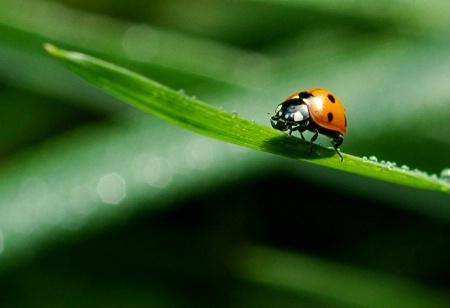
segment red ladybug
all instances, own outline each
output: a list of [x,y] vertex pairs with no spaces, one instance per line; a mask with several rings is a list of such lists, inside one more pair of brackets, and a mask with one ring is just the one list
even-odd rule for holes
[[310,152],[311,154],[313,142],[317,139],[319,133],[332,138],[333,147],[343,162],[343,158],[338,149],[343,142],[343,136],[346,132],[347,126],[346,111],[341,102],[332,92],[319,88],[313,88],[298,92],[287,97],[285,101],[277,106],[275,113],[270,120],[273,128],[283,131],[289,131],[289,136],[294,131],[298,131],[304,140],[303,131],[308,130],[314,133],[310,141]]

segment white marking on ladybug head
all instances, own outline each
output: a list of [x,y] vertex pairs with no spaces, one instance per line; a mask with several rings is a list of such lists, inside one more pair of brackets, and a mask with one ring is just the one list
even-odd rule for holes
[[298,122],[303,120],[304,118],[301,112],[299,111],[295,111],[297,112],[293,113],[293,117],[294,121]]

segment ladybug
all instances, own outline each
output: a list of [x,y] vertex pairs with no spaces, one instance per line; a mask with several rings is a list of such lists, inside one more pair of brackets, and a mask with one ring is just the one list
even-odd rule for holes
[[308,130],[314,133],[310,141],[310,146],[309,153],[312,153],[312,144],[317,138],[319,133],[332,138],[333,147],[340,158],[342,163],[343,158],[338,149],[343,142],[343,136],[346,132],[347,126],[346,111],[341,102],[334,94],[324,89],[318,88],[313,88],[297,92],[287,97],[284,102],[278,105],[273,116],[271,117],[270,121],[273,128],[282,131],[289,131],[290,136],[294,130],[299,132],[304,141],[303,131]]

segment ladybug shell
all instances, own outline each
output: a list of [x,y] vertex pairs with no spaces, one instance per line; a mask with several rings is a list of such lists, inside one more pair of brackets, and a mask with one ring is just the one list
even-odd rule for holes
[[297,92],[287,97],[286,100],[297,99],[302,99],[303,101],[308,107],[311,117],[315,124],[324,129],[337,132],[343,136],[346,132],[347,126],[346,111],[338,97],[329,91],[319,88],[312,88],[303,91]]

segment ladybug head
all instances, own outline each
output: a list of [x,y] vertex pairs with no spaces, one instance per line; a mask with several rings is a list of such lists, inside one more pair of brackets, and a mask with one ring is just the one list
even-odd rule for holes
[[273,128],[281,131],[285,131],[289,129],[287,128],[290,126],[288,122],[276,115],[275,115],[270,118],[270,121]]
[[272,127],[275,129],[282,131],[290,130],[293,126],[300,125],[306,125],[310,116],[309,111],[307,105],[302,103],[297,100],[288,100],[277,106],[275,113],[270,119]]

